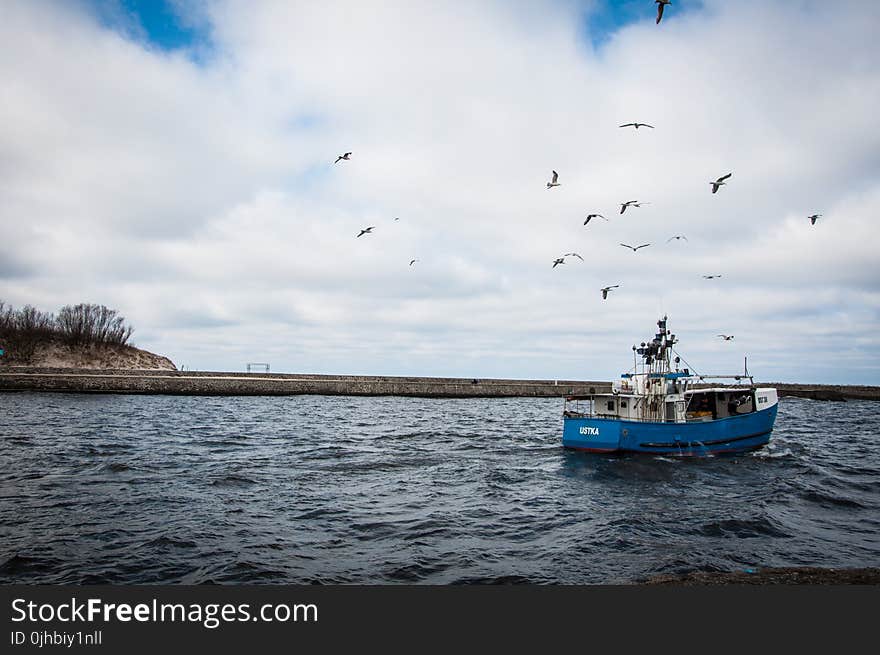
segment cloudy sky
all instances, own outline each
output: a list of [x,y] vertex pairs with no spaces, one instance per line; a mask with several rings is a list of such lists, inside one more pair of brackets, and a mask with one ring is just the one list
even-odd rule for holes
[[[191,369],[242,371],[248,362],[267,362],[277,372],[536,378],[609,379],[632,365],[631,345],[652,336],[657,318],[666,312],[684,358],[701,374],[739,371],[745,355],[759,380],[880,384],[880,265],[874,241],[880,216],[880,44],[880,4],[863,1],[674,0],[657,26],[651,0],[279,2],[219,0],[4,0],[0,41],[0,300],[54,312],[65,304],[100,303],[119,310],[134,327],[133,343]],[[584,257],[553,268],[553,259],[573,250]],[[730,171],[728,184],[712,195],[709,182]],[[619,215],[620,202],[634,199],[649,203]],[[656,129],[618,128],[630,121],[648,122]],[[560,187],[546,188],[552,170],[559,171]],[[632,253],[618,244],[652,244]],[[604,302],[599,288],[619,283]],[[588,212],[609,218],[582,224]]]

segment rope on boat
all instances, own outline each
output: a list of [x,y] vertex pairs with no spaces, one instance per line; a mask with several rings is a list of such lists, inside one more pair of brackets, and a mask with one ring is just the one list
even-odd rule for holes
[[682,356],[676,351],[670,347],[673,353],[682,360],[689,370],[693,371],[697,376],[701,376],[689,362]]

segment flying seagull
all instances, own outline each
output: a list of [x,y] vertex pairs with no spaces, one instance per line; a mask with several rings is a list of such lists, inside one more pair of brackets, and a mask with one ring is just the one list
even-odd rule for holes
[[608,219],[603,216],[604,215],[598,214],[588,214],[584,222],[584,225],[587,225],[590,221],[592,219],[596,217],[602,218],[602,219],[607,221]]
[[654,129],[654,126],[653,126],[649,124],[636,122],[631,122],[633,123],[629,123],[618,126],[621,128],[631,126],[635,128],[636,130],[640,127],[642,126],[647,127]]
[[685,235],[677,235],[670,237],[667,241],[668,244],[671,240],[677,240],[684,239],[685,241],[689,241]]
[[552,268],[554,268],[558,265],[560,264],[564,264],[564,257],[559,257],[561,258],[557,258],[554,260]]
[[643,204],[649,204],[641,201],[641,203],[635,200],[631,200],[621,204],[621,209],[620,214],[624,213],[626,208],[630,206],[639,207]]
[[614,288],[618,288],[620,286],[618,285],[610,285],[612,286],[605,287],[601,289],[602,296],[603,300],[605,300],[610,290]]
[[395,222],[400,220],[400,218],[399,217],[395,217],[394,219],[393,217],[393,221],[395,221]]
[[338,156],[334,163],[334,164],[339,162],[341,160],[350,160],[351,152],[347,152],[343,154]]
[[409,266],[412,266],[415,262],[420,261],[417,259],[412,259],[409,264]]
[[704,279],[708,279],[719,278],[723,276],[720,274],[713,274],[711,275],[704,275],[702,276]]
[[370,226],[361,230],[357,237],[358,238],[365,234],[369,234],[372,233],[372,230],[375,229],[375,226]]
[[627,244],[621,243],[619,245],[632,249],[634,253],[635,252],[639,249],[645,247],[652,245],[648,243],[647,244],[643,244],[635,247]]
[[572,253],[566,253],[562,256],[564,257],[573,256],[578,258],[582,261],[584,261],[584,259],[582,256],[575,252],[570,252]]
[[553,171],[552,172],[552,180],[546,184],[548,189],[559,185],[561,184],[557,182],[558,178],[558,174],[555,170]]
[[658,12],[655,24],[659,24],[662,18],[665,4],[671,4],[671,0],[655,0],[658,6]]
[[811,225],[815,225],[817,219],[821,217],[823,215],[819,214],[815,214],[807,217],[811,220]]
[[734,339],[734,335],[728,335],[720,334],[716,336],[718,336],[722,338],[726,341],[728,341]]
[[716,193],[721,186],[726,184],[725,181],[732,176],[732,173],[728,173],[728,174],[720,177],[714,182],[709,182],[712,186],[712,194]]

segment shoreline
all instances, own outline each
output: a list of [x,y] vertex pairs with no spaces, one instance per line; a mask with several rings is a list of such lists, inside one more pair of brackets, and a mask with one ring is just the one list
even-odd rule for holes
[[[425,377],[188,371],[152,369],[48,369],[25,367],[0,367],[0,392],[24,391],[82,393],[105,393],[214,396],[350,395],[355,396],[405,396],[435,398],[555,397],[610,392],[610,381],[565,380],[482,379]],[[758,385],[777,388],[780,397],[799,397],[830,401],[863,400],[880,400],[880,386],[854,385],[811,385],[787,383],[762,382]]]
[[711,572],[699,571],[677,574],[666,574],[653,576],[635,584],[642,585],[708,586],[721,585],[847,585],[880,585],[880,568],[873,567],[861,568],[831,568],[808,566],[796,567],[762,567],[733,572]]

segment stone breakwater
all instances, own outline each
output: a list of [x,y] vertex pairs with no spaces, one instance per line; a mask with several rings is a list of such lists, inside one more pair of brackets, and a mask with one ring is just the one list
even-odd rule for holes
[[[489,379],[299,374],[137,370],[84,370],[8,367],[0,370],[0,391],[36,391],[90,393],[124,393],[178,395],[365,395],[380,396],[384,395],[463,398],[474,397],[558,397],[609,392],[612,384],[607,381]],[[794,396],[825,400],[865,399],[880,400],[880,386],[806,385],[782,383],[765,383],[778,389],[780,396]]]
[[483,397],[560,397],[573,394],[597,393],[610,390],[610,383],[594,381],[437,378],[415,377],[284,374],[132,370],[119,371],[95,370],[7,370],[0,372],[0,391],[38,391],[92,393],[123,393],[185,395],[263,396],[276,395],[345,395],[441,397],[456,398]]

